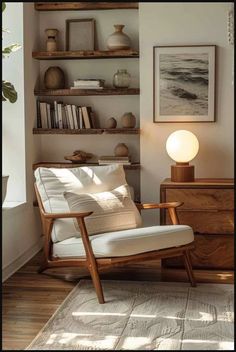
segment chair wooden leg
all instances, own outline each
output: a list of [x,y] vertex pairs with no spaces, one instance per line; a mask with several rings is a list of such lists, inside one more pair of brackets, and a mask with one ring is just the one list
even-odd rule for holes
[[104,304],[105,303],[102,286],[101,283],[98,271],[96,266],[90,264],[89,269],[93,283],[97,296],[98,300],[100,304]]
[[47,269],[48,267],[47,263],[43,263],[39,268],[37,272],[40,273],[41,273]]
[[185,267],[188,275],[188,277],[192,287],[196,287],[196,283],[193,272],[192,267],[191,260],[189,254],[189,252],[188,251],[184,251],[183,254]]

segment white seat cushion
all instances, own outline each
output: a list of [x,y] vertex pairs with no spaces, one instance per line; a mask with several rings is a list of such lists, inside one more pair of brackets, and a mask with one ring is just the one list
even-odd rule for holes
[[[93,193],[109,191],[126,183],[124,170],[122,165],[112,164],[113,165],[99,166],[87,166],[72,168],[50,168],[40,167],[35,170],[36,185],[40,195],[45,211],[51,213],[57,213],[70,212],[68,204],[63,195],[64,192],[85,193]],[[75,237],[80,236],[74,225],[73,219],[57,219],[54,223],[52,233],[52,241],[55,242],[61,241],[71,237]]]
[[[194,240],[194,236],[192,228],[186,225],[165,225],[161,226],[154,226],[142,228],[132,229],[90,236],[90,240],[95,257],[109,257],[126,256],[156,250],[184,245],[190,243]],[[85,257],[85,253],[81,237],[76,239],[75,237],[53,244],[53,257]]]
[[[122,185],[110,191],[105,192],[76,194],[71,192],[64,192],[64,196],[68,203],[71,212],[75,212],[80,213],[92,211],[93,213],[89,216],[85,218],[85,222],[88,234],[90,235],[103,233],[107,232],[124,230],[141,227],[142,221],[140,214],[131,198],[128,185]],[[79,226],[76,219],[74,219],[75,226],[78,232],[80,232]]]

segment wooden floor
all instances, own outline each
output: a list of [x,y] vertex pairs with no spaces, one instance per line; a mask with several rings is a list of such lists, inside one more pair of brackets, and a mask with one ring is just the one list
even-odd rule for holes
[[[90,278],[86,269],[71,268],[47,270],[44,274],[38,274],[37,271],[42,259],[42,252],[39,253],[7,280],[4,283],[2,287],[3,298],[2,305],[3,314],[2,321],[3,325],[2,330],[2,346],[3,350],[24,350],[43,327],[69,293],[81,278]],[[151,281],[187,281],[186,272],[180,269],[178,276],[171,269],[169,274],[165,277],[161,275],[160,261],[149,262],[129,265],[111,270],[100,275],[102,279],[140,280]],[[233,274],[225,272],[224,274],[211,271],[194,270],[194,272],[197,282],[212,282],[233,283]]]

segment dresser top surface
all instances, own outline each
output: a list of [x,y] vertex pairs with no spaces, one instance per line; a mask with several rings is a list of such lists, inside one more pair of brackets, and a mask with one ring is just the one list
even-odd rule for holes
[[206,188],[233,188],[234,186],[234,179],[232,178],[196,178],[195,181],[191,182],[172,182],[170,178],[165,178],[161,183],[161,187],[179,188],[183,187],[184,188],[197,188],[201,187]]

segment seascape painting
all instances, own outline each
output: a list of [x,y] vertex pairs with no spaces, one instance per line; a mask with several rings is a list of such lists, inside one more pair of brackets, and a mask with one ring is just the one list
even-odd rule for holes
[[155,73],[156,83],[154,87],[155,91],[154,99],[156,100],[157,106],[156,112],[154,118],[154,122],[171,122],[214,121],[214,59],[214,51],[210,50],[204,47],[197,47],[197,50],[192,49],[194,47],[181,47],[182,51],[174,46],[172,52],[164,47],[154,47],[160,49],[156,56],[156,65],[157,69]]

